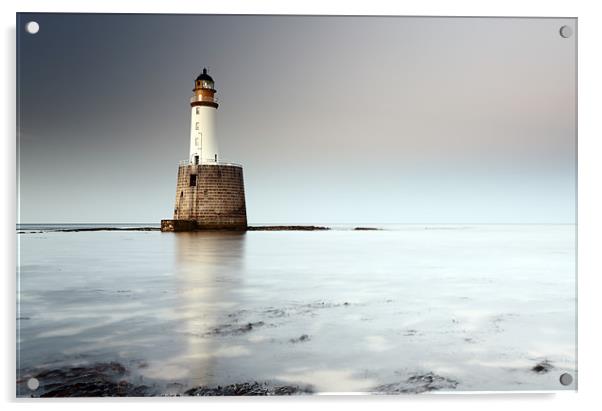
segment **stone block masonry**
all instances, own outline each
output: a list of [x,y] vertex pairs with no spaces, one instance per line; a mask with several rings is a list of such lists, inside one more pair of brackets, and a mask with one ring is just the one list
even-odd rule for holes
[[247,230],[247,224],[246,209],[242,166],[233,165],[224,165],[217,164],[181,165],[178,170],[177,187],[173,220],[162,220],[162,231],[190,231],[194,229],[203,230]]

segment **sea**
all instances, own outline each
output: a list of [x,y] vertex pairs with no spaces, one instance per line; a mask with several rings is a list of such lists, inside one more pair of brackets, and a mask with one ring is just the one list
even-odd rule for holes
[[[378,230],[356,230],[356,225],[329,225],[331,230],[167,233],[129,230],[156,226],[145,224],[17,225],[17,394],[23,397],[36,396],[64,383],[87,380],[78,370],[114,370],[121,385],[141,387],[152,395],[182,395],[197,387],[222,387],[234,384],[255,383],[300,388],[303,393],[421,393],[577,390],[576,297],[576,225],[369,225]],[[559,381],[564,373],[572,377],[566,386]]]

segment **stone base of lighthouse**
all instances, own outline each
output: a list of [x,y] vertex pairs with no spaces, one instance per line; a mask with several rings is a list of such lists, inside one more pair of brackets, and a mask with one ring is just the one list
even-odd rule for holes
[[180,165],[178,172],[177,188],[173,220],[161,220],[161,231],[228,230],[247,230],[246,210],[242,167],[237,165],[211,164],[201,164],[199,165]]

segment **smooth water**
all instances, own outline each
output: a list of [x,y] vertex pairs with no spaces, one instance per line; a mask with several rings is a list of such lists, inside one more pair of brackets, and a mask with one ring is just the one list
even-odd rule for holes
[[[18,378],[34,370],[115,361],[129,369],[129,379],[154,385],[162,393],[182,392],[190,387],[266,380],[311,385],[318,392],[367,392],[382,384],[402,383],[413,376],[431,373],[458,382],[456,390],[545,390],[576,389],[576,381],[564,388],[557,379],[566,371],[576,377],[576,316],[575,225],[387,226],[381,231],[354,231],[342,226],[330,231],[256,231],[244,233],[163,233],[155,231],[37,232],[19,233],[18,290]],[[552,365],[550,372],[538,373],[531,369],[542,360]]]

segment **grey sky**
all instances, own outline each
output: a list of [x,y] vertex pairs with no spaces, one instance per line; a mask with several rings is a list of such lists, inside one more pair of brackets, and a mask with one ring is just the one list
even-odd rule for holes
[[[189,99],[195,77],[205,65],[215,79],[220,103],[217,118],[221,158],[244,164],[249,223],[387,223],[574,223],[576,161],[575,74],[576,35],[564,40],[557,31],[565,23],[576,29],[575,19],[540,19],[142,15],[22,14],[17,17],[20,145],[20,222],[157,222],[172,215],[178,161],[188,157],[189,127]],[[22,29],[30,19],[40,22],[40,33],[31,36]]]

